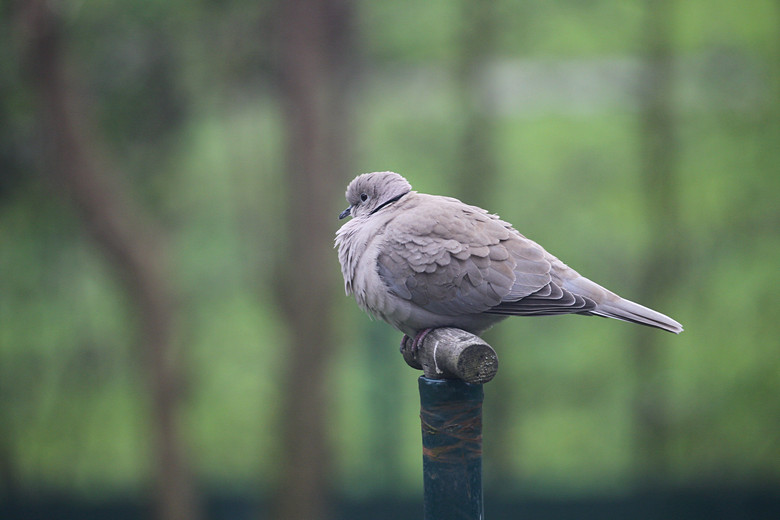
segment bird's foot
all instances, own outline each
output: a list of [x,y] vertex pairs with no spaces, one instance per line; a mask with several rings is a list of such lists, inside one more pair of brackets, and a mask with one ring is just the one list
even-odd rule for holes
[[404,334],[401,344],[401,350],[403,350],[405,345],[406,345],[407,341],[412,341],[408,348],[412,354],[416,355],[425,338],[433,329],[431,328],[427,328],[419,331],[415,336],[413,340]]
[[406,344],[409,339],[410,341],[410,338],[406,335],[404,334],[400,343],[400,349],[398,349],[403,353],[406,347]]

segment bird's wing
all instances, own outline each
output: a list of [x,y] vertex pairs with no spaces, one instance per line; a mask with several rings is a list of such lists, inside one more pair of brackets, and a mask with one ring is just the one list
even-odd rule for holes
[[391,293],[426,310],[441,315],[454,316],[482,313],[532,315],[576,312],[585,307],[584,301],[563,289],[553,280],[549,255],[536,243],[522,236],[508,224],[480,209],[450,198],[418,195],[424,199],[415,208],[400,212],[387,227],[377,258],[377,273]]

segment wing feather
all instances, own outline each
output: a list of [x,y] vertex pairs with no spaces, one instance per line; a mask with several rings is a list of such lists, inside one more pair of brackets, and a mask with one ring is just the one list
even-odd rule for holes
[[541,247],[521,235],[508,224],[480,209],[465,205],[453,199],[439,197],[434,205],[423,204],[398,216],[388,228],[376,262],[377,273],[392,294],[434,313],[453,316],[486,312],[502,303],[508,298],[518,299],[544,288],[550,281],[550,263],[546,261]]
[[423,204],[397,217],[387,232],[377,258],[377,272],[391,293],[436,314],[455,316],[483,313],[502,315],[548,315],[591,312],[596,306],[594,300],[568,290],[557,274],[564,266],[537,244],[521,235],[507,223],[484,211],[447,198],[438,197],[436,204]]

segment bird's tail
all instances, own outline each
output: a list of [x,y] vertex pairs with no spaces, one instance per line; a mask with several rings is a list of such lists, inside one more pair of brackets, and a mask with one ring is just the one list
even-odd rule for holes
[[589,314],[611,318],[644,325],[657,328],[678,334],[684,330],[681,324],[669,317],[663,314],[631,301],[619,297],[615,300],[601,303]]
[[588,310],[582,314],[601,316],[639,324],[657,328],[677,334],[683,331],[682,325],[670,317],[639,304],[625,299],[586,278],[578,275],[563,280],[563,287],[572,292],[591,299],[596,303],[595,308]]

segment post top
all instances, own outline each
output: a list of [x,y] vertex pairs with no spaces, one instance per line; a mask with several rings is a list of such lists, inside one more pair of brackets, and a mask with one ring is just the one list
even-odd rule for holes
[[401,352],[406,362],[412,367],[423,371],[425,376],[430,379],[459,379],[469,383],[478,384],[483,384],[493,379],[498,369],[498,358],[494,349],[478,336],[457,328],[446,327],[434,329],[427,334],[416,352],[412,352],[411,345],[412,341],[404,341]]

